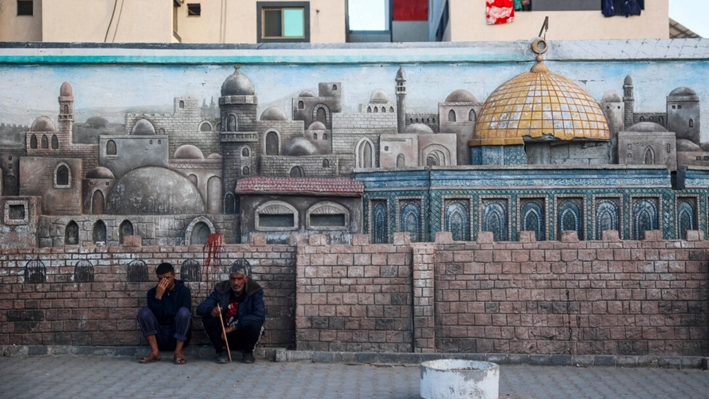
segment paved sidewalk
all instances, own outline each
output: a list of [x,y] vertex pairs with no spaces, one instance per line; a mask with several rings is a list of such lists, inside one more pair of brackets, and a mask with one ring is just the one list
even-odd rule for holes
[[[0,397],[4,399],[20,398],[47,399],[78,398],[217,398],[235,397],[241,392],[250,392],[246,397],[261,398],[317,399],[330,398],[363,398],[408,399],[419,398],[419,366],[353,365],[338,363],[278,363],[259,358],[255,365],[247,365],[236,362],[224,365],[218,365],[207,359],[188,358],[187,364],[179,366],[172,364],[170,353],[164,353],[162,362],[143,365],[131,357],[87,356],[40,356],[0,358]],[[501,369],[500,399],[600,398],[675,399],[709,398],[709,372],[696,369],[531,366],[527,365],[502,365]]]

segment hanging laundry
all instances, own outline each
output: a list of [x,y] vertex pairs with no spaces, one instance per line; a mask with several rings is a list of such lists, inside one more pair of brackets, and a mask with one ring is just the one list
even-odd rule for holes
[[627,17],[631,15],[640,15],[641,11],[644,7],[644,0],[626,0],[626,5],[625,16]]
[[522,0],[514,0],[514,10],[517,11],[521,11],[522,9]]
[[[634,15],[640,15],[642,10],[644,10],[644,0],[610,0],[612,1],[602,0],[602,11],[605,16],[623,16],[628,17]],[[614,14],[606,14],[607,3],[612,3],[614,10]]]
[[486,20],[488,25],[508,23],[514,21],[514,4],[513,0],[486,0]]
[[614,7],[615,0],[602,0],[602,12],[605,17],[611,17],[615,15],[615,5]]

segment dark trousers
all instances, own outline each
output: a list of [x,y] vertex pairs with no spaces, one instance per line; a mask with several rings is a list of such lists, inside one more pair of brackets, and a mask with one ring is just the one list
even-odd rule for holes
[[180,308],[174,320],[174,325],[161,325],[151,310],[147,307],[140,310],[137,317],[139,324],[144,336],[155,335],[159,350],[173,350],[176,348],[177,340],[182,340],[186,346],[191,337],[191,311],[184,307]]
[[[260,339],[263,323],[258,324],[252,324],[227,334],[230,350],[240,350],[245,353],[251,353]],[[225,343],[222,339],[222,330],[221,323],[218,317],[204,317],[202,320],[206,333],[218,354],[226,349]]]

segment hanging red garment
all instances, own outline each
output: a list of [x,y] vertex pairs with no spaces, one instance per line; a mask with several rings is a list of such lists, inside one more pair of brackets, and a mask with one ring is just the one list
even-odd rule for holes
[[394,0],[393,5],[393,20],[398,21],[428,21],[428,0]]
[[514,21],[514,0],[486,0],[486,20],[488,25],[508,23]]

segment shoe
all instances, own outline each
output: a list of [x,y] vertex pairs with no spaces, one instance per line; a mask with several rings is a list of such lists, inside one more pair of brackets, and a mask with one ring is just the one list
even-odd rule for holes
[[243,352],[242,362],[247,364],[251,364],[255,363],[255,357],[254,357],[252,352],[245,352],[244,354]]
[[219,364],[225,364],[229,362],[228,354],[225,351],[223,352],[218,353],[217,357],[215,361]]

